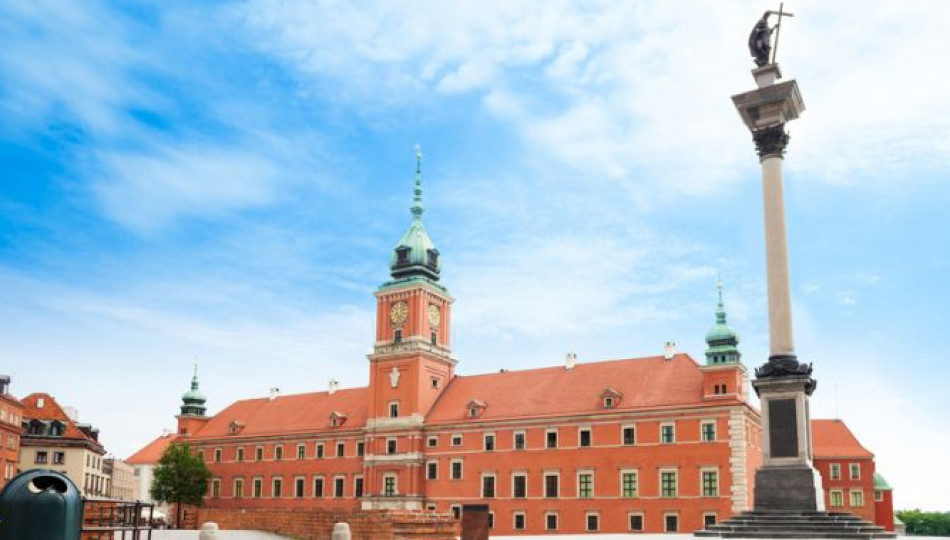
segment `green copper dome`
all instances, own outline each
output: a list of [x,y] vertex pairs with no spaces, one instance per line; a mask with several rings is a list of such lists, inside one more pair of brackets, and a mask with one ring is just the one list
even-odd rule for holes
[[207,398],[199,389],[199,384],[197,374],[197,366],[196,364],[190,389],[182,395],[181,415],[194,415],[203,416],[206,411],[205,403]]
[[884,491],[893,489],[887,482],[885,478],[879,473],[875,472],[873,477],[874,483],[874,489]]
[[727,319],[722,296],[722,286],[720,281],[717,285],[719,298],[716,313],[716,323],[706,334],[705,338],[708,347],[705,353],[707,358],[707,365],[739,363],[741,355],[737,347],[739,340],[738,334],[727,325]]
[[417,145],[416,151],[417,165],[415,178],[414,199],[411,208],[412,220],[409,228],[394,249],[391,258],[390,265],[392,278],[401,279],[417,277],[424,277],[434,281],[438,281],[441,264],[438,251],[429,237],[422,222],[422,216],[424,209],[422,202],[421,171],[421,159],[422,155]]

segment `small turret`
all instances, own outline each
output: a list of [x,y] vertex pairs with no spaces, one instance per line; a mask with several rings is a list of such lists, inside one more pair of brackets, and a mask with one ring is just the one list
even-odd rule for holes
[[191,384],[190,390],[184,393],[182,397],[181,415],[204,416],[206,411],[205,402],[206,404],[206,397],[199,389],[199,383],[197,375],[197,364],[195,364],[193,378]]
[[705,353],[707,360],[707,365],[735,364],[740,362],[741,354],[737,347],[739,340],[738,334],[727,325],[727,318],[723,300],[721,279],[717,282],[718,296],[715,325],[707,332],[705,337],[708,347]]

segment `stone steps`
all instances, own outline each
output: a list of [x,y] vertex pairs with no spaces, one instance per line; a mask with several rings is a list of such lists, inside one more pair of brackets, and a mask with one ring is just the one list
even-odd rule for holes
[[886,531],[881,527],[850,514],[842,513],[812,512],[775,512],[752,511],[742,513],[722,522],[695,532],[693,536],[702,537],[739,538],[828,538],[856,539],[896,538],[896,534]]

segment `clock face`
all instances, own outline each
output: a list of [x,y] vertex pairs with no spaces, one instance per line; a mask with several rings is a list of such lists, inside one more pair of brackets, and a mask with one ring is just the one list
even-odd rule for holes
[[391,306],[390,314],[391,322],[399,324],[403,323],[407,320],[408,310],[408,305],[404,302],[397,302]]
[[441,315],[440,310],[438,306],[433,304],[429,304],[427,313],[429,324],[434,327],[439,325],[441,319]]

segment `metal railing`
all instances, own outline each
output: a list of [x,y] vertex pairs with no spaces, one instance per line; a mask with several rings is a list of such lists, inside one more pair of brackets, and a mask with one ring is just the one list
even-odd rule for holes
[[154,511],[154,503],[135,501],[100,499],[83,499],[83,522],[81,533],[81,540],[151,540],[151,533],[153,529]]

